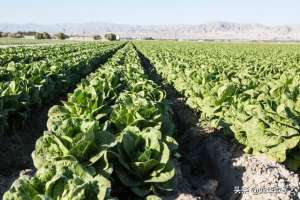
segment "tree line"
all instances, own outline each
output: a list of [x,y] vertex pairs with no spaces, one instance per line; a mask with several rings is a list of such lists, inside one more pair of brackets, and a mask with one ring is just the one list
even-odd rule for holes
[[[6,37],[19,38],[23,38],[26,36],[34,36],[35,39],[59,39],[61,40],[68,39],[70,36],[62,32],[57,33],[51,36],[50,34],[46,32],[41,32],[29,31],[25,32],[23,31],[13,32],[15,33],[9,32],[1,32],[0,30],[0,37]],[[111,41],[117,40],[117,35],[113,33],[108,33],[104,35],[104,38]],[[94,35],[92,36],[94,40],[98,40],[102,39],[101,35]]]

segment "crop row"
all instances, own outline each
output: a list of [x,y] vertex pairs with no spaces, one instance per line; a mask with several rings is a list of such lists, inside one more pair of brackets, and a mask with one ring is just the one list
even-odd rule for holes
[[297,170],[300,166],[299,147],[300,133],[300,50],[298,46],[260,45],[244,45],[222,44],[216,45],[184,43],[153,43],[137,43],[137,45],[151,61],[160,75],[170,84],[187,98],[187,104],[200,113],[200,120],[202,125],[214,128],[222,128],[226,135],[234,135],[237,141],[246,146],[245,151],[251,153],[264,153],[279,162],[284,162],[292,169]]
[[177,149],[177,142],[173,139],[174,129],[174,124],[172,123],[170,106],[165,98],[165,93],[145,75],[137,53],[130,43],[120,50],[103,66],[80,83],[72,94],[68,94],[68,100],[61,105],[54,106],[49,110],[47,126],[48,130],[38,140],[32,156],[37,171],[33,177],[21,176],[4,195],[4,200],[18,199],[114,199],[110,196],[118,193],[118,188],[128,188],[135,195],[149,199],[160,199],[155,195],[161,190],[171,190],[175,175],[175,171],[172,161]]
[[58,96],[61,92],[65,91],[77,82],[83,77],[92,71],[101,63],[113,54],[122,44],[107,45],[99,44],[93,44],[86,46],[77,52],[77,51],[68,54],[69,50],[62,50],[62,55],[48,59],[30,63],[29,64],[11,63],[3,69],[0,73],[3,80],[0,83],[0,135],[7,133],[9,127],[16,127],[25,120],[30,112],[30,109],[37,106],[43,105]]
[[69,53],[81,50],[82,49],[91,47],[89,46],[91,45],[75,44],[70,44],[68,45],[57,45],[41,47],[42,46],[32,47],[18,47],[4,48],[0,49],[0,63],[1,69],[6,69],[4,68],[8,63],[12,62],[26,64],[33,62],[50,58],[54,56],[57,56],[61,54]]
[[[74,46],[76,45],[68,46],[58,46],[58,48],[50,48],[49,46],[49,50],[46,54],[42,49],[42,54],[45,55],[43,59],[40,59],[27,63],[26,59],[23,59],[18,62],[10,62],[6,65],[0,66],[0,78],[1,82],[7,82],[12,81],[21,77],[25,75],[30,76],[32,72],[38,67],[42,65],[50,67],[55,63],[62,62],[70,59],[75,60],[80,59],[80,55],[88,55],[91,53],[95,52],[95,47],[100,48],[107,48],[112,47],[115,45],[110,43],[108,44],[90,45],[86,45]],[[30,54],[26,52],[25,57],[30,59]]]

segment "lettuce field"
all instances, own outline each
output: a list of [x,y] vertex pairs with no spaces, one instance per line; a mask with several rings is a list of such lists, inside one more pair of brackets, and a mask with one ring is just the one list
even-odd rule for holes
[[[263,155],[269,160],[275,162],[290,173],[298,173],[300,166],[300,46],[292,44],[260,44],[208,43],[154,41],[82,43],[45,46],[6,48],[0,49],[0,175],[0,183],[5,185],[3,193],[3,200],[62,200],[146,199],[150,200],[163,199],[218,199],[229,199],[221,190],[231,193],[236,183],[225,187],[222,173],[215,172],[219,166],[212,167],[207,165],[209,148],[203,149],[204,141],[212,141],[216,134],[231,146],[237,146],[243,154],[254,156]],[[212,194],[205,196],[203,190],[194,189],[208,183],[196,178],[206,175],[219,182]],[[215,154],[210,163],[214,165],[222,158]],[[182,197],[182,193],[190,193],[193,197]],[[15,174],[27,169],[31,172],[22,172],[20,176]],[[13,182],[4,178],[12,175]]]

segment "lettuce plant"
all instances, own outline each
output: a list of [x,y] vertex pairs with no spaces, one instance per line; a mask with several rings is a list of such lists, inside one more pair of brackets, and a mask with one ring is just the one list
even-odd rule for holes
[[116,166],[116,172],[121,182],[139,196],[143,197],[147,195],[151,192],[156,192],[157,189],[166,190],[170,190],[172,187],[172,181],[175,175],[175,170],[171,160],[170,150],[168,146],[162,138],[162,135],[160,131],[154,128],[147,128],[141,131],[139,128],[129,126],[121,133],[118,145],[118,161],[120,164]]
[[96,175],[94,171],[81,165],[72,157],[62,157],[54,161],[56,162],[39,169],[33,177],[23,176],[13,183],[12,188],[4,194],[3,199],[6,200],[60,200],[85,200],[89,199],[94,200],[106,200],[110,199],[110,181],[101,175]]

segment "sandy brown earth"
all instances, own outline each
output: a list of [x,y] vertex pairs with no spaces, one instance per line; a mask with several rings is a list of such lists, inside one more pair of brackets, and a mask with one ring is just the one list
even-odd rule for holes
[[[244,154],[240,146],[233,141],[229,141],[228,138],[224,138],[221,132],[210,132],[188,123],[193,122],[188,116],[192,116],[186,108],[179,109],[181,103],[178,105],[175,104],[177,115],[182,122],[187,122],[187,128],[181,132],[184,135],[179,136],[178,140],[181,147],[181,153],[182,157],[179,161],[177,172],[177,183],[176,195],[173,195],[174,198],[167,197],[166,199],[182,199],[186,200],[207,199],[227,199],[259,200],[263,199],[272,200],[283,199],[281,200],[300,199],[299,186],[299,175],[290,171],[283,165],[270,160],[263,155],[256,156]],[[244,188],[244,193],[241,192]]]

